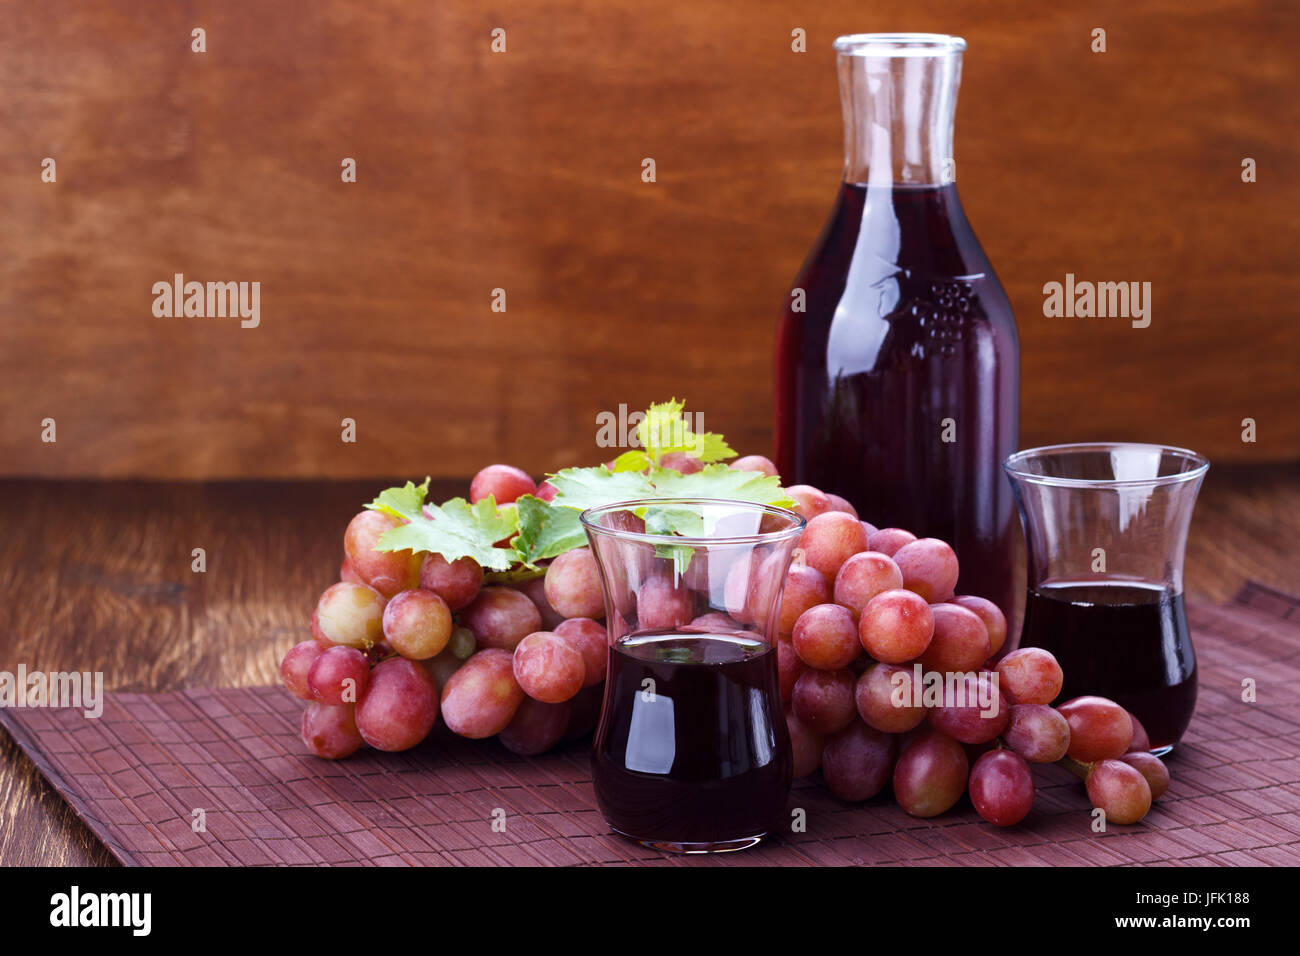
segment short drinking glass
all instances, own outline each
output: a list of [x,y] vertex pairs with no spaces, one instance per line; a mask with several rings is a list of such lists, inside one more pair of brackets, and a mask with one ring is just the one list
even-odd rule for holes
[[608,824],[618,833],[650,846],[678,852],[737,850],[757,843],[783,820],[792,777],[792,752],[779,692],[776,643],[779,602],[792,552],[805,524],[801,517],[784,509],[745,502],[709,499],[659,499],[623,502],[587,510],[581,517],[602,575],[610,653],[603,708],[594,741],[593,774],[596,797]]
[[1099,443],[1039,447],[1011,455],[1004,464],[1014,488],[1028,544],[1028,589],[1021,645],[1044,647],[1057,657],[1065,674],[1061,700],[1086,694],[1111,698],[1137,716],[1147,730],[1155,753],[1167,753],[1184,733],[1192,717],[1197,693],[1196,660],[1188,629],[1183,594],[1184,551],[1194,503],[1209,462],[1187,449],[1136,443]]

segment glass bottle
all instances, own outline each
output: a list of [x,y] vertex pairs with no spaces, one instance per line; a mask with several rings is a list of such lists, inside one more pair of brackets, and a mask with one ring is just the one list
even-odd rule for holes
[[828,223],[794,282],[779,328],[776,356],[776,460],[784,484],[806,483],[845,497],[872,523],[945,539],[956,549],[962,569],[956,592],[986,597],[1013,617],[1014,506],[1001,463],[1018,445],[1019,336],[1008,300],[973,232],[956,193],[952,138],[964,39],[936,34],[869,34],[836,39],[846,156],[843,184]]

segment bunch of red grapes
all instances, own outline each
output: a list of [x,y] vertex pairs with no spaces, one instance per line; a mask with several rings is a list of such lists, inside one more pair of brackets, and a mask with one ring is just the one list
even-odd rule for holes
[[[1021,821],[1032,807],[1035,790],[1029,763],[1059,762],[1086,778],[1089,798],[1114,823],[1140,820],[1168,785],[1169,776],[1135,717],[1110,700],[1086,696],[1051,707],[1062,686],[1062,670],[1050,652],[1028,647],[998,658],[1008,633],[1004,614],[988,599],[955,595],[958,559],[948,543],[862,522],[849,502],[803,484],[785,489],[808,522],[787,577],[776,629],[778,672],[798,778],[820,770],[830,791],[843,801],[865,801],[891,785],[896,801],[909,814],[928,818],[950,810],[967,790],[979,815],[1004,827]],[[599,714],[608,653],[600,575],[589,548],[574,549],[551,560],[543,575],[512,583],[486,584],[484,569],[471,559],[376,550],[378,538],[401,522],[386,513],[365,509],[347,526],[340,580],[321,595],[311,619],[312,639],[291,647],[280,666],[289,691],[309,702],[301,721],[301,739],[314,755],[345,758],[364,746],[396,752],[418,745],[439,725],[464,738],[496,737],[514,753],[535,755],[592,730]],[[525,493],[550,501],[555,489],[508,465],[491,465],[474,477],[469,497],[508,507]],[[763,456],[747,456],[730,467],[776,475],[775,466]],[[700,470],[699,460],[678,454],[660,463],[687,473]],[[938,674],[942,685],[927,691],[917,676]]]
[[1168,786],[1169,776],[1138,720],[1114,701],[1091,695],[1052,706],[1063,685],[1063,672],[1053,654],[1038,648],[1022,648],[999,658],[1008,632],[1004,614],[990,600],[954,594],[960,566],[949,543],[896,528],[879,529],[859,518],[850,503],[806,485],[786,489],[808,521],[786,581],[779,622],[778,656],[781,692],[795,757],[795,777],[807,776],[819,768],[830,791],[844,801],[865,801],[891,785],[896,802],[911,816],[932,817],[951,809],[967,790],[978,814],[998,826],[1016,825],[1030,812],[1035,794],[1031,763],[1060,763],[1084,778],[1092,807],[1103,809],[1108,823],[1138,822]]

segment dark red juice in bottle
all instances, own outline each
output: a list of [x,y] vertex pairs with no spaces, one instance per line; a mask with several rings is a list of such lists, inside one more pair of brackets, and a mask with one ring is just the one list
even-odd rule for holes
[[1018,420],[1018,338],[1009,303],[965,216],[953,184],[913,186],[844,184],[828,225],[793,284],[804,296],[791,296],[780,325],[777,350],[776,397],[777,464],[785,483],[807,483],[848,498],[867,521],[944,539],[956,549],[962,569],[957,592],[985,596],[1013,617],[1014,501],[1000,462],[1016,449]]
[[604,707],[593,745],[593,777],[598,803],[614,830],[651,844],[697,848],[749,841],[781,825],[792,778],[792,755],[780,701],[775,651],[760,640],[739,636],[668,633],[642,633],[621,639],[611,650]]

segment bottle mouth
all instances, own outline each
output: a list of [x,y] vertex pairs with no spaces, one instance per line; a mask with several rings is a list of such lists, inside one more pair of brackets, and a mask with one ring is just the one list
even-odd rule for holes
[[873,33],[839,36],[833,43],[834,49],[839,55],[869,57],[936,57],[959,54],[966,49],[966,41],[962,37],[942,34],[924,33]]

